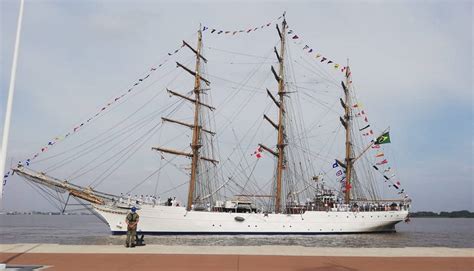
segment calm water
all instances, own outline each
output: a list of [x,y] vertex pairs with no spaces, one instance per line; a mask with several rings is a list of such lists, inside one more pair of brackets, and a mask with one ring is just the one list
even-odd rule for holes
[[[145,241],[149,244],[176,245],[210,245],[233,246],[283,245],[287,246],[296,245],[311,247],[441,247],[474,248],[474,219],[455,218],[412,218],[410,223],[398,223],[396,233],[371,234],[330,235],[298,236],[162,236],[146,236]],[[10,215],[0,215],[0,243],[48,243],[71,244],[123,244],[124,236],[111,236],[108,231],[108,227],[94,216],[90,215],[82,216]]]

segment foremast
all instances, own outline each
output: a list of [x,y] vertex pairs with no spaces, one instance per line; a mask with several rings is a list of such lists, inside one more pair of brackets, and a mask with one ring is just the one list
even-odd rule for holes
[[278,124],[274,123],[270,118],[264,115],[264,119],[268,121],[278,132],[277,141],[277,152],[274,151],[262,144],[259,144],[262,148],[271,153],[277,157],[276,180],[275,202],[274,213],[281,213],[282,185],[283,175],[286,161],[285,156],[286,137],[284,124],[285,120],[285,104],[284,100],[287,93],[285,90],[285,81],[284,72],[285,68],[284,64],[286,32],[287,25],[284,13],[281,27],[281,31],[277,24],[277,29],[280,39],[280,51],[278,52],[275,46],[274,51],[279,63],[279,68],[278,75],[272,65],[271,70],[275,77],[278,83],[278,92],[279,100],[276,99],[267,88],[267,93],[279,109],[278,112]]
[[285,43],[286,27],[286,21],[285,16],[282,23],[282,31],[280,31],[280,36],[281,42],[280,49],[279,66],[278,87],[279,103],[280,105],[279,110],[278,133],[278,143],[277,141],[278,155],[276,185],[275,210],[276,213],[280,213],[281,203],[281,198],[282,182],[284,166],[285,158],[285,154],[284,150],[285,146],[286,146],[284,142],[285,138],[284,125],[284,113],[285,115],[284,106],[285,89],[284,72]]
[[192,129],[191,153],[188,153],[164,148],[154,147],[151,149],[176,155],[185,156],[191,158],[191,170],[188,193],[186,209],[191,211],[195,198],[196,183],[199,173],[199,161],[202,160],[216,164],[218,161],[200,155],[202,132],[208,133],[215,136],[215,133],[202,127],[200,118],[202,106],[210,110],[214,110],[215,108],[202,102],[201,101],[201,90],[202,92],[201,81],[204,81],[209,86],[210,82],[201,76],[201,60],[207,63],[207,59],[202,56],[202,33],[201,26],[198,32],[197,48],[195,49],[183,40],[183,45],[189,48],[196,55],[195,70],[193,71],[176,61],[178,67],[182,68],[189,73],[194,76],[194,90],[193,88],[194,99],[167,89],[170,94],[184,99],[194,104],[194,119],[193,124],[190,124],[179,121],[166,118],[161,118],[165,121],[188,127]]

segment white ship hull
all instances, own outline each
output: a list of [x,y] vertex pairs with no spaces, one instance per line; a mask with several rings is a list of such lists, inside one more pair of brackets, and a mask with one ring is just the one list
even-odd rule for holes
[[[234,213],[195,211],[188,211],[183,207],[156,206],[146,205],[137,211],[140,216],[137,232],[144,234],[171,235],[194,234],[324,234],[347,233],[395,232],[395,225],[405,219],[409,212],[405,210],[398,211],[347,212],[343,211],[307,211],[302,214],[290,214]],[[126,229],[125,217],[128,210],[101,205],[93,205],[96,212],[106,220],[113,234],[126,234]]]

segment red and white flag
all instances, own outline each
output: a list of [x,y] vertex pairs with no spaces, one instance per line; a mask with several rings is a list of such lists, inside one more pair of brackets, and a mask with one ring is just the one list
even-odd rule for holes
[[368,133],[364,133],[363,136],[366,136],[373,135],[373,131],[371,129]]
[[357,117],[359,117],[363,115],[365,115],[365,111],[363,110],[356,114]]
[[255,157],[259,159],[263,157],[262,155],[262,151],[263,151],[262,147],[259,146],[253,153],[252,156],[255,155]]
[[376,165],[380,165],[387,164],[388,163],[387,159],[385,159],[377,163],[376,164]]

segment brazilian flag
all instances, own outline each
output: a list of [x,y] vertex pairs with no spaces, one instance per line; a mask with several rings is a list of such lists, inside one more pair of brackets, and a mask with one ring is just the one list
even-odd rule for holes
[[383,134],[377,138],[374,144],[384,144],[392,142],[390,140],[389,132],[387,132]]

